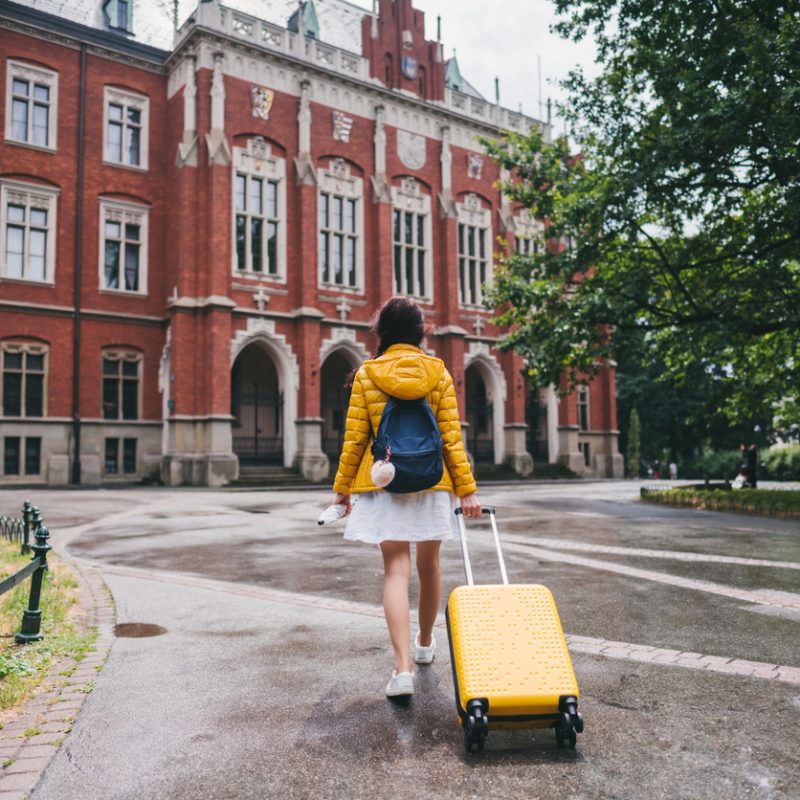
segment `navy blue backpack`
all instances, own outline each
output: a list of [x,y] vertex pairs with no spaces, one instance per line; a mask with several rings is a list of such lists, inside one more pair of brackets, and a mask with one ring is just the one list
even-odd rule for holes
[[396,493],[410,493],[428,489],[439,483],[443,475],[442,438],[432,410],[426,399],[403,400],[390,396],[382,412],[380,421],[371,450],[375,463],[388,460],[395,467],[395,475],[389,484],[383,487],[386,491]]

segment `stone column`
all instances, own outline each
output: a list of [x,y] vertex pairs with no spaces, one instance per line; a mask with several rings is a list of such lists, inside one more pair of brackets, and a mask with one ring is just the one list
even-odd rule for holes
[[324,481],[329,477],[330,465],[327,455],[322,451],[322,431],[323,419],[319,417],[308,417],[306,418],[298,418],[295,422],[297,433],[297,443],[298,447],[295,465],[306,480],[314,482]]
[[[238,478],[238,460],[232,450],[230,403],[230,371],[231,311],[236,305],[228,296],[230,280],[231,236],[230,225],[219,224],[221,210],[229,216],[231,205],[231,154],[225,131],[224,53],[214,51],[210,85],[204,75],[201,85],[207,88],[210,104],[203,107],[203,115],[198,114],[194,57],[188,58],[184,106],[184,130],[178,153],[172,203],[169,209],[171,237],[167,247],[175,270],[167,311],[171,322],[168,367],[169,392],[161,474],[164,484],[222,486]],[[196,142],[201,128],[209,157],[203,164],[197,157]],[[185,219],[196,213],[196,227],[189,231]]]
[[586,471],[583,456],[578,447],[579,437],[579,427],[577,413],[577,398],[574,392],[561,398],[558,408],[559,412],[558,439],[558,462],[577,474],[582,474]]
[[600,416],[601,442],[597,449],[596,460],[599,470],[605,477],[614,478],[624,477],[624,460],[622,455],[619,451],[619,434],[617,423],[614,366],[613,362],[603,366],[600,373],[593,382],[592,400],[596,398],[600,405],[601,414]]
[[297,437],[297,452],[294,464],[306,480],[317,482],[326,479],[329,473],[329,460],[322,450],[322,434],[323,418],[321,417],[320,396],[321,365],[319,359],[321,338],[320,327],[321,313],[308,311],[297,317],[297,328],[298,334],[295,348],[297,353],[300,373],[304,378],[298,391],[297,416],[295,422]]
[[526,423],[509,423],[504,426],[505,448],[505,461],[519,476],[528,477],[533,474],[534,468],[533,459],[526,446],[526,437],[528,427]]
[[500,358],[507,384],[506,412],[505,417],[507,422],[504,427],[505,461],[516,473],[524,477],[530,476],[534,470],[533,458],[527,449],[527,433],[528,427],[525,417],[526,404],[525,385],[521,372],[523,362],[521,357],[512,352],[506,352]]

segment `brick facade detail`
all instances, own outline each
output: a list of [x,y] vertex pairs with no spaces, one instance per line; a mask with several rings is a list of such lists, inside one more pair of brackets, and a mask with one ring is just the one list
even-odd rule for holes
[[[497,165],[482,154],[476,136],[492,132],[491,125],[447,106],[441,44],[424,38],[424,15],[407,0],[380,0],[377,17],[365,13],[362,28],[363,77],[238,40],[228,28],[211,36],[207,25],[218,24],[220,7],[212,0],[199,6],[197,20],[182,27],[171,54],[98,37],[74,24],[60,31],[57,18],[43,14],[36,26],[2,18],[0,88],[5,106],[9,60],[52,71],[58,75],[57,148],[53,151],[4,137],[0,144],[0,182],[56,191],[55,217],[46,244],[54,249],[54,281],[14,280],[0,263],[0,346],[37,343],[46,349],[45,414],[33,417],[0,416],[0,441],[39,439],[39,471],[21,455],[17,473],[0,474],[0,481],[94,484],[143,479],[179,484],[226,485],[247,469],[294,468],[314,481],[326,478],[341,436],[345,375],[375,350],[368,328],[375,309],[395,291],[395,192],[413,189],[428,207],[430,284],[420,302],[431,326],[425,347],[445,360],[454,377],[469,451],[480,462],[507,464],[525,475],[546,462],[560,462],[582,474],[619,476],[613,368],[607,366],[589,388],[589,424],[582,426],[575,395],[557,401],[552,391],[530,396],[519,358],[494,347],[502,332],[491,325],[488,311],[459,303],[458,209],[476,201],[491,221],[490,250],[513,246],[513,232],[504,229]],[[251,249],[260,241],[251,228],[237,227],[237,164],[248,158],[250,186],[263,186],[277,164],[277,273],[238,268],[242,232],[247,230]],[[116,204],[146,216],[146,286],[135,292],[104,288],[102,203]],[[147,98],[147,168],[110,163],[104,156],[104,107],[109,89]],[[348,238],[358,242],[357,286],[321,281],[321,193],[346,197],[359,186],[353,233],[347,216],[328,221],[349,270]],[[111,352],[138,364],[136,414],[110,419],[103,358]]]

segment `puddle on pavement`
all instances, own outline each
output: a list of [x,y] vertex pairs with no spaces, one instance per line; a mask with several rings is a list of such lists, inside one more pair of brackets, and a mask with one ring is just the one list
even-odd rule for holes
[[167,629],[161,626],[155,624],[141,623],[123,623],[115,625],[115,636],[122,638],[142,638],[158,636],[166,633]]

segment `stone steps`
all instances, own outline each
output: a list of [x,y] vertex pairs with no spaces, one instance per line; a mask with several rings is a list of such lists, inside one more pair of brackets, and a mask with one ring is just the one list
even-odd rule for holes
[[485,464],[479,463],[475,468],[476,481],[498,481],[551,480],[577,478],[576,474],[561,464],[555,464],[535,462],[533,474],[525,478],[521,477],[508,465]]
[[239,478],[231,485],[239,487],[283,486],[308,484],[301,473],[297,470],[280,466],[244,466],[240,468]]

